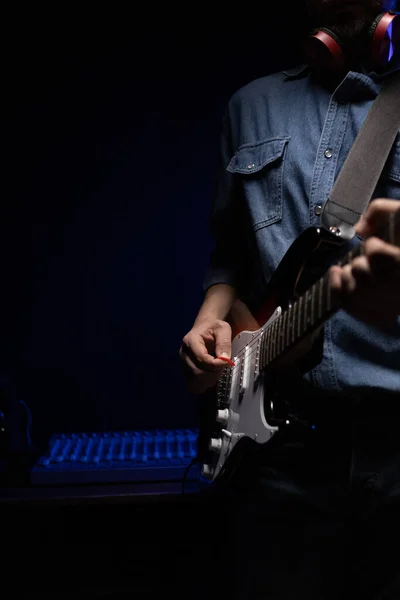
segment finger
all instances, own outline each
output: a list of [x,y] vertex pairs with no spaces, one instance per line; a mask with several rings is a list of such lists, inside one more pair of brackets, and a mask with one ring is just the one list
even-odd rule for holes
[[376,279],[372,271],[370,263],[367,257],[364,255],[354,259],[351,264],[351,274],[355,281],[358,286],[364,284],[372,284],[376,283]]
[[232,331],[230,325],[226,322],[222,322],[214,329],[215,345],[215,350],[216,356],[221,356],[225,358],[231,358],[231,343]]
[[205,372],[197,366],[195,362],[190,356],[184,347],[181,347],[179,354],[182,361],[182,365],[187,375],[194,376],[199,376]]
[[340,291],[342,287],[342,281],[341,276],[342,268],[338,266],[334,265],[336,266],[331,267],[329,271],[329,282],[331,289],[334,293],[340,292]]
[[182,351],[191,358],[192,362],[202,371],[218,371],[226,366],[224,362],[217,359],[208,352],[205,342],[200,334],[189,338],[184,338],[182,346]]
[[221,374],[221,370],[226,366],[225,362],[219,360],[219,368],[211,369],[206,368],[200,363],[194,359],[188,354],[184,352],[184,357],[183,361],[186,368],[193,375],[197,377],[201,377],[206,376],[214,380],[218,380]]
[[357,234],[363,237],[367,237],[374,234],[387,220],[388,216],[393,212],[395,212],[400,209],[400,201],[392,199],[379,198],[372,201],[364,215],[363,214],[355,227],[355,230]]
[[[343,287],[338,294],[339,303],[342,308],[357,318],[372,323],[381,324],[392,324],[396,321],[400,306],[400,275],[398,279],[399,285],[393,285],[393,276],[379,280],[372,276],[372,280],[369,276],[368,281],[364,282],[357,281],[354,293],[347,293],[347,283],[345,278],[343,282]],[[341,273],[341,282],[346,276]]]
[[343,290],[347,292],[354,291],[354,283],[358,285],[365,283],[371,285],[376,284],[388,275],[392,278],[400,274],[400,249],[384,242],[378,238],[370,237],[364,244],[364,254],[354,259],[350,264],[343,267],[334,266],[331,270],[331,277],[330,282],[333,289],[337,291]]
[[188,388],[191,393],[199,394],[204,392],[217,384],[221,372],[209,372],[201,370],[191,359],[186,353],[184,356],[183,365],[187,380]]
[[364,244],[364,251],[365,255],[368,259],[372,273],[378,278],[383,278],[387,276],[397,276],[400,271],[400,248],[384,242],[378,238],[374,237],[370,237]]
[[368,258],[365,256],[361,256],[354,259],[350,264],[343,267],[336,266],[331,268],[330,273],[330,283],[331,287],[334,292],[346,292],[344,293],[354,292],[360,284],[369,283],[374,283],[375,279],[372,273],[370,264]]
[[341,289],[342,293],[346,294],[350,294],[354,293],[357,287],[357,282],[352,272],[352,268],[351,264],[350,264],[343,267],[341,273]]

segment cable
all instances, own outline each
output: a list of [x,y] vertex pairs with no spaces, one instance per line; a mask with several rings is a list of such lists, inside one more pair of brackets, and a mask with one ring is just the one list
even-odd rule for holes
[[182,496],[185,495],[185,486],[186,480],[190,470],[195,464],[199,462],[200,458],[197,456],[193,458],[186,468],[182,479],[182,488],[181,492]]

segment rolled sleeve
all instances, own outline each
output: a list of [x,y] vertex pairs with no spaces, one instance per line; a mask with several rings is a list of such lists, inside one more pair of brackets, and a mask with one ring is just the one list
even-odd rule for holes
[[244,259],[244,246],[243,242],[246,228],[243,202],[241,198],[241,191],[235,176],[226,169],[234,153],[231,140],[231,129],[229,113],[227,110],[223,120],[220,144],[219,163],[216,176],[210,221],[210,231],[214,245],[204,279],[203,284],[204,292],[213,285],[222,283],[230,285],[239,291],[243,287]]

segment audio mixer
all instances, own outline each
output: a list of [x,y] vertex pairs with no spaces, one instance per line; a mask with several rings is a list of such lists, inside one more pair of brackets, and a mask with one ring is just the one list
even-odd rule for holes
[[[167,430],[74,433],[68,434],[55,434],[50,439],[47,451],[37,462],[31,472],[31,483],[35,485],[48,485],[94,483],[181,481],[189,465],[196,462],[198,431],[194,429],[169,429]],[[188,479],[198,478],[197,464],[188,472]]]

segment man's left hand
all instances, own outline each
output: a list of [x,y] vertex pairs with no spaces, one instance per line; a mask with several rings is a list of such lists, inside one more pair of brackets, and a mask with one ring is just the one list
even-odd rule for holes
[[343,309],[355,317],[373,325],[385,327],[392,325],[400,314],[400,246],[389,244],[376,237],[377,230],[386,222],[390,213],[400,210],[400,201],[388,199],[377,199],[372,202],[357,224],[355,229],[357,234],[365,239],[363,243],[363,255],[356,258],[344,267],[335,266],[330,269],[330,282],[333,293],[338,295]]

